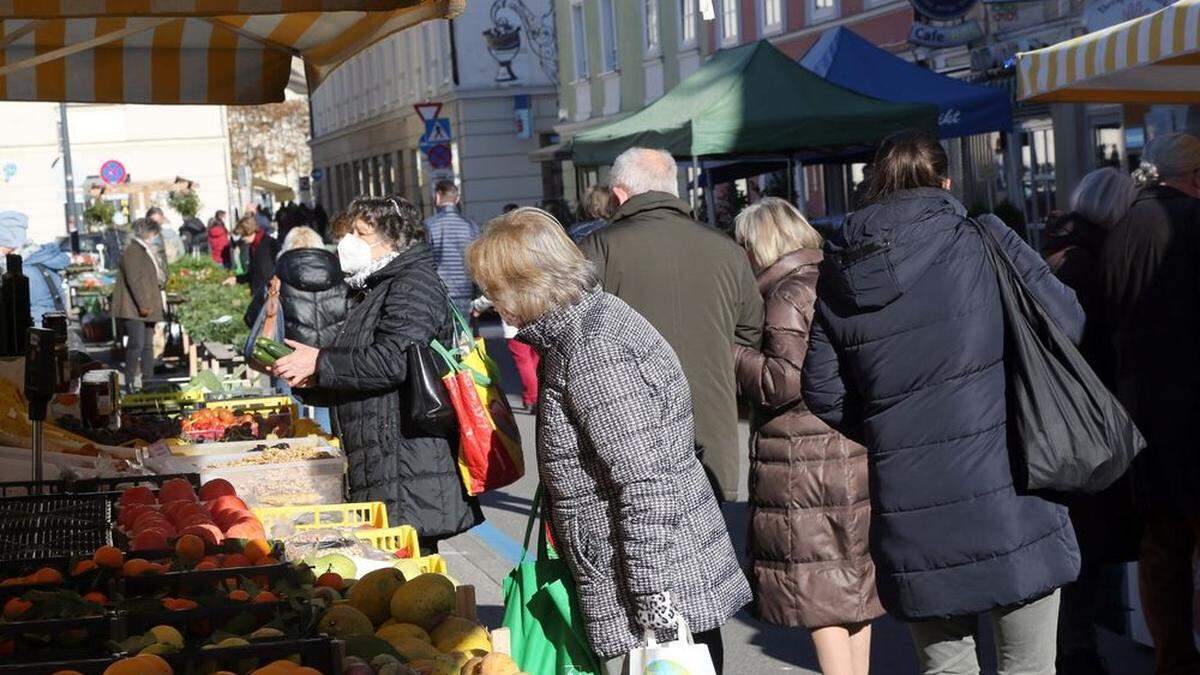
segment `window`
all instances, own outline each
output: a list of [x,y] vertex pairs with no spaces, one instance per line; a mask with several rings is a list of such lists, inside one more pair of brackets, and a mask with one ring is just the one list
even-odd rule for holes
[[682,47],[690,47],[695,45],[696,41],[696,22],[697,8],[696,4],[697,0],[680,0],[680,42]]
[[599,0],[602,44],[602,60],[604,72],[613,72],[619,69],[619,63],[616,22],[614,0]]
[[571,8],[575,71],[575,80],[587,79],[589,73],[588,58],[588,52],[584,11],[582,4],[574,4]]
[[[740,33],[739,0],[721,0],[721,9],[719,13],[720,23],[720,46],[733,46],[739,42]],[[813,2],[822,0],[809,0]]]
[[644,49],[646,54],[652,56],[658,54],[660,49],[660,41],[659,0],[643,0]]
[[807,0],[808,18],[808,23],[813,24],[829,20],[837,17],[838,11],[837,0]]
[[783,31],[784,25],[784,5],[783,0],[759,0],[758,12],[761,22],[761,35],[768,35],[775,34]]
[[394,173],[393,158],[392,153],[388,153],[382,156],[383,164],[383,194],[387,196],[393,195],[399,192],[396,186]]

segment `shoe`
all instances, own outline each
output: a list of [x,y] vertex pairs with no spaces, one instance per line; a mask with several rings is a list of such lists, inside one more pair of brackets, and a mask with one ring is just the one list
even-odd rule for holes
[[1059,655],[1056,662],[1057,675],[1111,675],[1102,656],[1094,652],[1082,652],[1080,653]]

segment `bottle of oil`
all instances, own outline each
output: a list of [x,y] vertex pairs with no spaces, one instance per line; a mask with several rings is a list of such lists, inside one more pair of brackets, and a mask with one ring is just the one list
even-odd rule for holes
[[3,299],[0,303],[5,312],[0,331],[9,334],[3,340],[4,351],[0,356],[21,356],[25,354],[28,330],[32,325],[29,279],[22,273],[23,260],[19,254],[11,253],[6,255],[6,266],[7,270],[0,281],[0,295]]

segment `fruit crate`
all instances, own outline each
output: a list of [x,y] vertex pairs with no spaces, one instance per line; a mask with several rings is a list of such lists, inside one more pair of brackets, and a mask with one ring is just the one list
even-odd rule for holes
[[178,478],[187,479],[197,491],[201,485],[199,474],[192,473],[172,474],[130,475],[124,476],[80,479],[66,479],[35,481],[0,481],[0,499],[9,497],[26,496],[37,494],[48,495],[79,494],[109,492],[116,492],[137,485],[158,488],[167,481]]
[[89,555],[99,547],[112,543],[113,529],[113,504],[120,494],[114,492],[38,495],[0,498],[0,562]]
[[393,554],[397,554],[407,550],[408,555],[397,555],[398,558],[415,558],[420,556],[418,534],[413,526],[401,525],[383,529],[367,529],[355,530],[354,534],[356,538],[369,541],[374,548]]
[[11,652],[0,657],[0,673],[28,672],[24,670],[10,670],[14,664],[43,662],[52,659],[94,659],[109,655],[108,642],[118,637],[120,629],[119,620],[113,613],[105,613],[96,616],[24,621],[0,622],[0,644],[8,644],[11,639]]
[[325,504],[283,507],[263,507],[251,509],[253,513],[261,522],[269,535],[275,525],[290,526],[291,530],[299,531],[324,528],[373,528],[382,530],[388,528],[388,518],[385,504],[381,502],[364,502],[360,503]]
[[194,609],[172,610],[139,609],[121,613],[123,634],[130,636],[141,634],[158,625],[172,625],[186,634],[199,624],[206,624],[210,627],[218,627],[239,616],[249,621],[254,629],[276,620],[281,621],[302,636],[309,636],[314,633],[317,620],[315,611],[310,603],[291,603],[285,600],[271,602],[218,604],[206,605]]
[[[258,659],[261,665],[294,655],[299,655],[303,664],[317,669],[325,675],[342,675],[343,646],[329,637],[322,636],[313,638],[260,642],[247,646],[207,649],[188,648],[177,654],[164,656],[177,675],[191,675],[203,672],[211,672],[222,668],[237,671],[239,662],[249,659]],[[0,665],[0,675],[52,675],[61,671],[76,671],[84,675],[100,675],[119,658],[108,657],[94,659],[60,660],[48,662]]]

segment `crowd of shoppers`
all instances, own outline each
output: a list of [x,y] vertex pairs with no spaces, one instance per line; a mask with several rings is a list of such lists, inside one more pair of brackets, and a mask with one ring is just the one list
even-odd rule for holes
[[[282,249],[252,211],[229,233],[220,216],[208,224],[213,259],[243,270],[259,304],[277,287],[292,353],[272,369],[307,403],[328,407],[348,455],[350,499],[386,502],[390,518],[417,527],[423,552],[483,521],[478,502],[466,494],[454,461],[457,440],[407,428],[400,414],[410,348],[454,334],[453,309],[467,316],[497,311],[521,379],[527,409],[537,415],[537,469],[552,543],[574,577],[577,606],[589,643],[611,674],[648,629],[667,640],[681,616],[723,671],[722,624],[747,604],[766,623],[808,629],[825,675],[868,675],[872,621],[886,613],[907,623],[923,674],[978,673],[975,638],[986,615],[1001,675],[1106,675],[1095,630],[1102,574],[1111,563],[1138,560],[1142,603],[1161,675],[1200,672],[1193,630],[1194,555],[1200,534],[1200,457],[1191,447],[1200,409],[1200,283],[1200,140],[1184,134],[1162,134],[1147,145],[1135,177],[1108,167],[1085,176],[1071,195],[1070,212],[1048,224],[1045,259],[994,215],[973,217],[953,194],[947,155],[935,136],[905,131],[881,143],[857,200],[858,207],[826,241],[785,199],[762,198],[737,215],[734,238],[695,222],[671,155],[649,148],[630,148],[615,160],[607,185],[589,188],[578,224],[569,225],[547,210],[510,204],[482,229],[462,213],[457,185],[439,181],[431,218],[401,197],[358,199],[326,229],[278,222]],[[993,238],[1034,297],[1126,407],[1149,443],[1129,474],[1098,495],[1046,495],[1018,488],[1007,379],[1005,311],[986,241]],[[140,219],[121,263],[121,314],[131,333],[161,316],[161,278],[154,246],[159,224]],[[749,457],[748,575],[739,568],[719,504],[736,498],[744,451]],[[738,394],[750,413],[751,447],[738,447]],[[325,233],[338,243],[336,255],[325,248]]]

